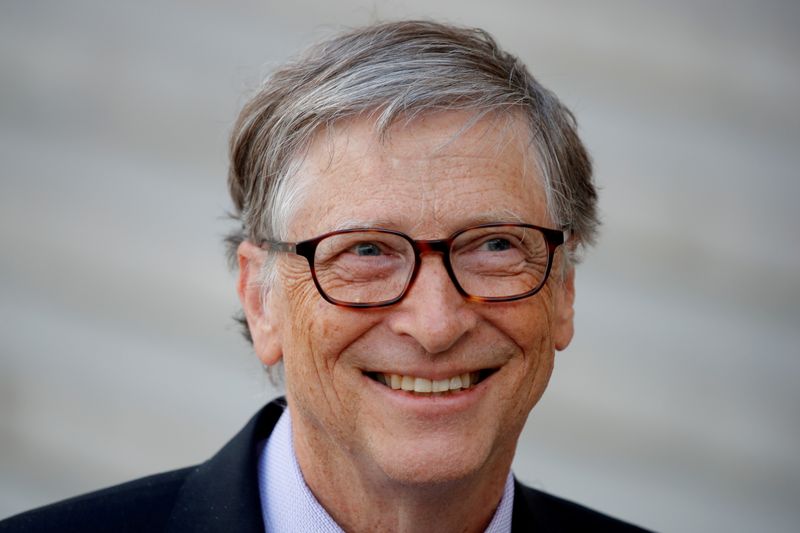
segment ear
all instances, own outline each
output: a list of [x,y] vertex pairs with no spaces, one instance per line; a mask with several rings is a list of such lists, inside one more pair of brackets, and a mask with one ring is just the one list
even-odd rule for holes
[[261,249],[250,242],[244,240],[238,247],[237,252],[239,271],[237,290],[253,342],[254,351],[264,365],[270,366],[279,362],[282,356],[282,341],[277,314],[271,305],[270,296],[271,292],[265,291],[261,279],[261,271],[265,255]]
[[553,339],[555,348],[560,351],[565,349],[570,343],[574,333],[574,309],[575,287],[574,282],[575,272],[574,268],[570,268],[564,276],[556,290],[555,295],[553,319]]

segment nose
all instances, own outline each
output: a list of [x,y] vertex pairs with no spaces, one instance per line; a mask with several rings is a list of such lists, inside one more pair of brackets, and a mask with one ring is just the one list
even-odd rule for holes
[[423,254],[417,277],[403,299],[393,310],[389,319],[389,325],[394,333],[413,337],[428,354],[435,354],[444,352],[459,342],[477,323],[476,315],[462,295],[456,289],[445,268],[440,254]]

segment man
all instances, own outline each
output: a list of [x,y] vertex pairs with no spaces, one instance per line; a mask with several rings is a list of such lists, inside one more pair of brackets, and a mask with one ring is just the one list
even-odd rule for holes
[[261,531],[508,531],[633,530],[637,528],[517,483],[510,471],[517,441],[528,414],[544,392],[552,370],[555,351],[566,349],[573,335],[574,265],[579,249],[593,241],[598,226],[590,162],[568,109],[535,81],[516,58],[500,50],[487,33],[426,22],[400,22],[367,27],[330,39],[274,73],[241,113],[232,134],[229,185],[241,229],[229,237],[230,253],[239,269],[238,288],[246,333],[264,366],[284,365],[286,397],[266,406],[217,456],[199,466],[146,478],[15,517],[2,525],[2,530]]

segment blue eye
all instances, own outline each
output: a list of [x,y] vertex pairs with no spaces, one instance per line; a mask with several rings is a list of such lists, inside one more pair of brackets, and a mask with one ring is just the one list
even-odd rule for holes
[[498,251],[504,251],[510,249],[512,246],[510,242],[506,239],[500,238],[495,238],[485,242],[484,244],[487,250],[495,252]]
[[354,246],[354,250],[357,256],[377,256],[381,255],[381,250],[375,243],[363,242],[365,243],[360,243]]

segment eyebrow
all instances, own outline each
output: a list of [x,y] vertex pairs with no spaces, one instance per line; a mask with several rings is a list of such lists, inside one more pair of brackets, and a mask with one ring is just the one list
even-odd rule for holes
[[372,219],[347,219],[341,220],[332,226],[328,231],[336,231],[363,228],[385,228],[390,229],[398,226],[397,222],[387,218],[376,218]]
[[502,209],[498,210],[492,210],[476,214],[475,216],[469,217],[468,222],[469,225],[489,223],[500,222],[531,223],[532,221],[526,219],[516,212],[510,209]]
[[[517,213],[509,209],[501,209],[499,210],[492,210],[474,214],[461,219],[461,223],[456,228],[452,228],[454,231],[462,228],[480,224],[504,222],[521,223],[532,223],[532,221],[527,220]],[[395,229],[408,225],[399,219],[393,219],[382,217],[375,218],[355,219],[343,219],[335,223],[329,231],[336,231],[363,228],[376,228]]]

